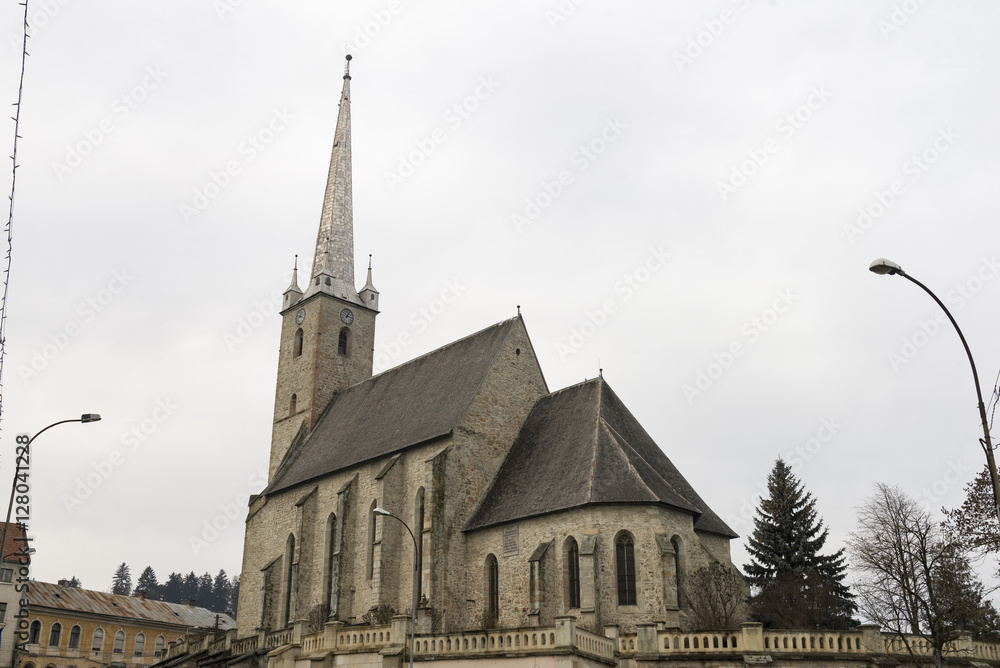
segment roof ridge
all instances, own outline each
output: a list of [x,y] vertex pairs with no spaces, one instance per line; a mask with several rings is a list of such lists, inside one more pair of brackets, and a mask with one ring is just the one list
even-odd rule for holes
[[[593,498],[593,492],[599,444],[599,431],[602,420],[601,419],[603,392],[598,389],[597,405],[595,415],[595,422],[591,464],[591,469],[589,479],[589,484],[587,494],[587,502],[592,502]],[[580,386],[591,381],[585,381],[572,387]]]
[[[651,470],[664,484],[680,498],[693,507],[698,509],[701,514],[705,511],[699,505],[693,502],[680,492],[662,475],[660,471],[647,460],[615,429],[602,419],[603,423],[608,430],[614,434],[617,445],[619,439]],[[643,484],[647,486],[643,478]],[[639,476],[642,479],[641,473]]]
[[[633,475],[633,478],[637,478],[642,485],[653,498],[663,502],[659,497],[649,486],[642,476],[634,466],[627,454],[622,447],[617,436],[617,432],[610,427],[605,420],[599,419],[600,425],[604,427],[615,446],[620,450],[628,463],[629,468]],[[633,451],[635,450],[629,446]]]
[[335,393],[334,396],[341,393],[374,380],[395,371],[415,363],[429,356],[442,352],[467,340],[480,335],[490,330],[502,328],[501,326],[510,324],[517,320],[520,316],[515,317],[492,324],[464,337],[450,342],[391,368],[387,369],[364,380],[354,384]]

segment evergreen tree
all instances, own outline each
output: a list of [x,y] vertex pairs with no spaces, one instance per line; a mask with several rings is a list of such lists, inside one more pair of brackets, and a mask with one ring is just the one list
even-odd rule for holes
[[231,609],[229,606],[231,596],[232,586],[224,569],[220,569],[214,580],[213,587],[213,601],[217,607],[211,608],[216,612],[225,612]]
[[194,597],[198,605],[213,611],[217,611],[218,606],[216,604],[213,593],[213,585],[214,581],[210,573],[206,572],[198,579],[198,593]]
[[831,555],[820,555],[829,533],[818,518],[814,500],[780,457],[768,477],[768,497],[761,500],[747,548],[753,560],[743,568],[753,589],[751,604],[753,615],[767,626],[792,624],[799,627],[844,628],[856,608],[852,595],[844,583],[846,564],[842,549]]
[[184,598],[183,594],[184,582],[183,578],[179,573],[173,572],[169,576],[167,581],[161,586],[160,593],[160,599],[166,602],[178,603]]
[[135,592],[144,591],[147,598],[155,600],[158,596],[159,585],[154,571],[151,566],[147,566],[140,575],[137,582]]
[[68,587],[76,588],[80,588],[82,583],[75,575],[70,578],[68,582]]
[[184,578],[181,590],[181,600],[192,599],[197,599],[199,584],[198,578],[192,570]]
[[234,619],[237,613],[240,583],[240,575],[232,576],[231,585],[231,593],[229,601],[229,609],[232,613]]
[[111,593],[126,596],[132,593],[132,580],[129,567],[123,562],[116,570],[113,576],[111,587]]

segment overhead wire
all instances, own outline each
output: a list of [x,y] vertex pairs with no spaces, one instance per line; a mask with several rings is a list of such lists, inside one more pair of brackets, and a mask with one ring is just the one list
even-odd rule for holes
[[28,31],[28,0],[18,3],[24,7],[24,13],[22,25],[23,32],[21,66],[18,84],[17,100],[14,104],[15,112],[12,118],[14,125],[13,147],[11,156],[12,164],[12,175],[9,199],[9,210],[7,223],[5,227],[6,239],[5,267],[3,273],[3,286],[0,298],[0,422],[3,416],[3,371],[6,354],[6,332],[8,293],[10,275],[12,251],[12,235],[17,171],[18,167],[17,158],[18,141],[21,137],[20,132],[20,119],[22,106],[23,86],[26,68]]

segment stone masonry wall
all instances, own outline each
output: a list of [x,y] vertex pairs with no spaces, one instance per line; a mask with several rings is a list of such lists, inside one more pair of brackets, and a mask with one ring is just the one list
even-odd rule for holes
[[[488,554],[494,554],[499,560],[500,627],[528,626],[533,622],[529,616],[530,570],[529,558],[540,544],[553,542],[543,557],[545,572],[556,576],[544,578],[545,592],[539,620],[540,625],[552,624],[555,616],[567,614],[575,616],[580,627],[599,634],[606,625],[619,625],[623,633],[634,631],[637,623],[665,621],[669,618],[663,573],[661,543],[676,537],[682,545],[684,571],[689,572],[708,564],[710,559],[698,543],[703,535],[712,541],[725,538],[694,533],[691,514],[658,505],[608,505],[587,507],[470,532],[467,542],[468,552],[466,571],[478,577],[479,591],[470,579],[468,596],[480,608],[484,605],[483,566]],[[618,606],[614,540],[623,529],[633,535],[636,573],[637,606]],[[581,591],[584,606],[570,610],[566,580],[567,567],[564,546],[567,536],[573,536],[581,547],[581,588],[593,587],[593,612],[588,612],[586,593]],[[585,571],[584,538],[596,535],[594,579],[588,582]],[[508,546],[512,531],[516,531],[516,553],[505,553],[504,533],[508,531]]]

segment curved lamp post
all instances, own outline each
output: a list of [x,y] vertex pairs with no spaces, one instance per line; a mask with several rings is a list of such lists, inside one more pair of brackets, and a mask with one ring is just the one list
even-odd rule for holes
[[[409,527],[403,520],[384,509],[380,507],[376,507],[373,512],[379,515],[392,518],[396,520],[405,527],[413,542],[414,548],[414,578],[418,578],[417,566],[418,548],[416,539]],[[411,613],[411,636],[409,666],[413,668],[415,641],[415,630],[417,599],[416,594],[417,590],[416,583],[414,579],[412,590],[413,590]]]
[[[100,414],[89,413],[83,415],[77,419],[69,419],[56,422],[45,427],[30,438],[24,447],[29,448],[31,443],[40,435],[52,427],[62,424],[72,422],[77,422],[86,423],[99,421],[101,418]],[[15,465],[15,471],[9,503],[2,535],[0,538],[0,550],[6,551],[6,540],[16,491],[17,479],[17,468]],[[0,554],[0,560],[6,557],[6,554]]]
[[[6,542],[16,490],[18,479],[18,468],[16,464],[18,458],[15,458],[15,468],[10,498],[5,522],[0,540],[0,561],[6,558]],[[72,422],[77,422],[86,423],[100,421],[101,415],[94,413],[87,413],[76,419],[70,419],[58,421],[45,427],[32,436],[25,445],[26,449],[30,448],[31,443],[40,435],[52,427],[62,424]],[[16,666],[17,641],[13,645],[11,666]]]
[[953,316],[944,304],[932,291],[919,281],[905,273],[899,265],[884,258],[880,258],[873,261],[869,268],[873,273],[885,275],[899,275],[917,285],[933,298],[947,316],[957,332],[965,349],[971,366],[977,394],[979,411],[984,435],[980,442],[986,454],[993,490],[995,511],[1000,521],[1000,482],[997,471],[989,429],[988,421],[982,396],[977,370],[971,352],[964,336]]

